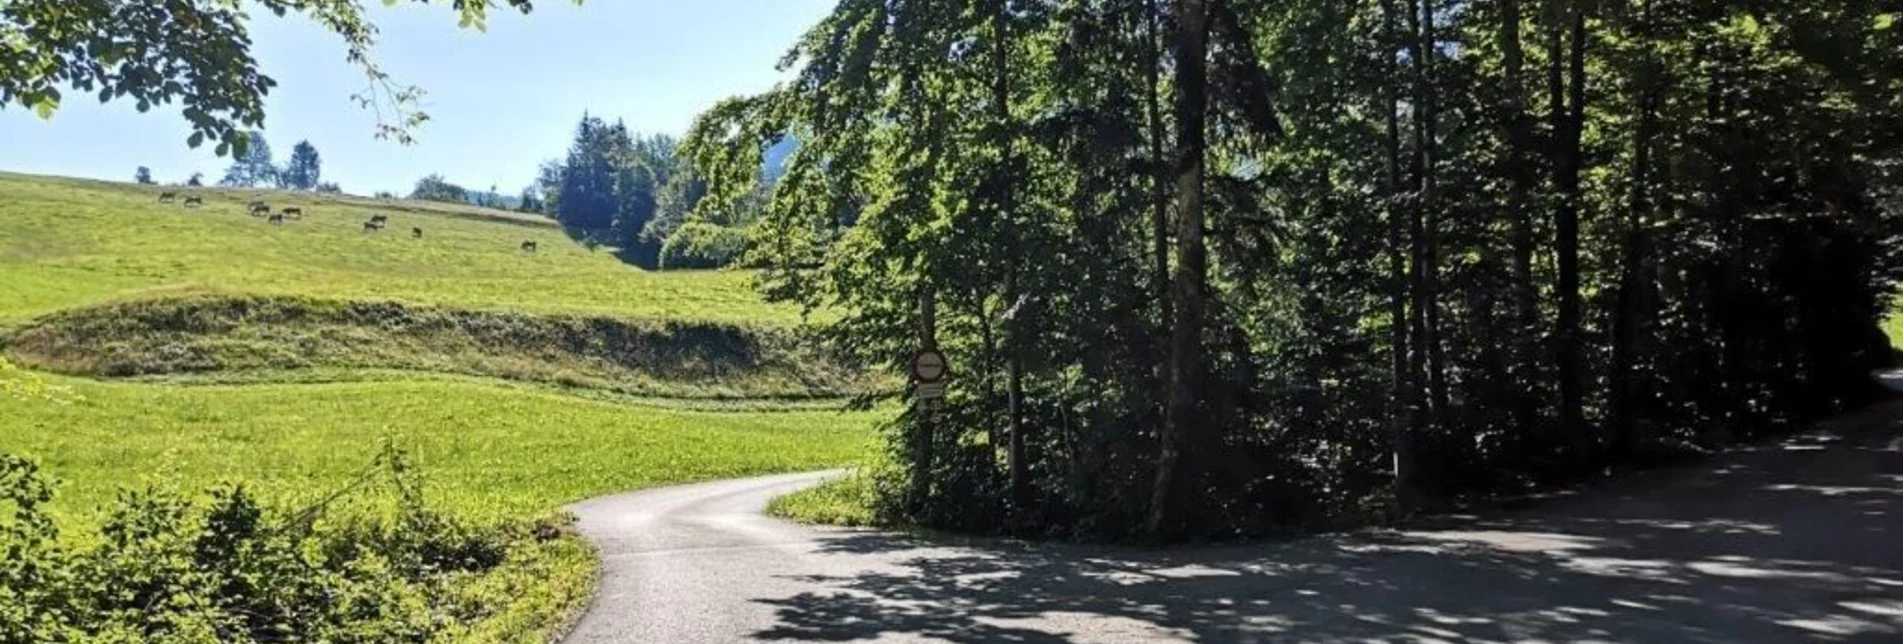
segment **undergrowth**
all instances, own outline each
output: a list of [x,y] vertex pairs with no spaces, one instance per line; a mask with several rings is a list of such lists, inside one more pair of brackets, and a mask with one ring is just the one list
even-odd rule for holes
[[846,476],[825,481],[817,485],[775,498],[769,504],[767,514],[809,524],[855,527],[880,525],[882,521],[876,507],[878,500],[875,481],[867,474],[856,472]]
[[[45,509],[56,487],[32,460],[0,453],[0,550],[9,553],[0,563],[0,642],[187,642],[364,641],[387,642],[546,641],[584,606],[593,566],[564,518],[478,524],[436,510],[424,499],[421,477],[402,451],[386,446],[359,478],[318,504],[295,508],[262,501],[241,485],[216,486],[197,498],[163,485],[122,490],[93,535],[64,535]],[[395,503],[382,507],[355,494],[373,486],[388,489]]]

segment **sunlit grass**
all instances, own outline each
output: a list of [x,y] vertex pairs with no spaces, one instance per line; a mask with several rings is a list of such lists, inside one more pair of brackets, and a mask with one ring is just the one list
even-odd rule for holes
[[142,383],[105,383],[49,376],[49,384],[68,387],[82,399],[69,404],[0,402],[0,451],[32,455],[64,483],[54,508],[66,519],[89,523],[120,487],[146,480],[171,479],[188,490],[219,482],[244,482],[266,496],[296,500],[336,490],[361,471],[387,439],[412,452],[428,477],[433,502],[462,515],[479,519],[538,516],[589,496],[662,484],[834,467],[855,463],[867,446],[874,413],[830,411],[687,411],[599,402],[521,388],[452,381],[426,381],[185,387]]
[[1892,347],[1899,350],[1903,350],[1903,314],[1893,312],[1891,316],[1883,322],[1883,329],[1890,341]]
[[[373,298],[532,312],[590,313],[649,318],[784,324],[798,320],[794,308],[764,304],[744,271],[645,271],[618,261],[608,249],[590,250],[571,241],[546,219],[459,206],[330,199],[321,195],[248,190],[159,188],[0,173],[0,285],[0,323],[15,322],[57,310],[112,300],[187,292],[230,292],[303,295],[337,299]],[[277,227],[245,214],[244,205],[253,198],[302,207],[309,216]],[[161,190],[189,190],[206,198],[203,209],[156,203]],[[360,225],[374,213],[391,213],[388,230],[366,234]],[[534,255],[519,250],[524,239],[540,242]],[[413,240],[411,228],[422,228],[425,236]]]
[[815,486],[773,499],[769,505],[768,514],[804,523],[853,527],[877,525],[874,507],[876,490],[872,478],[864,473],[856,473],[843,477],[827,481]]

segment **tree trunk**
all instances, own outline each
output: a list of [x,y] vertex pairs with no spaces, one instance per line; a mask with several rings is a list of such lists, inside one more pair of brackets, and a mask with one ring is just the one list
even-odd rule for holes
[[[1421,36],[1420,0],[1409,0],[1406,6],[1408,33],[1404,38],[1409,60],[1414,63],[1410,86],[1410,102],[1413,119],[1413,145],[1410,156],[1413,198],[1409,216],[1411,347],[1407,368],[1417,387],[1425,381],[1425,391],[1418,390],[1411,406],[1411,425],[1416,429],[1412,447],[1416,450],[1417,475],[1420,471],[1420,452],[1425,435],[1431,434],[1435,391],[1429,373],[1432,338],[1430,310],[1435,306],[1429,247],[1428,211],[1434,206],[1427,199],[1429,168],[1426,105],[1430,101],[1426,65],[1427,56]],[[1429,481],[1417,476],[1411,483],[1415,491],[1422,492]]]
[[1537,430],[1539,398],[1535,375],[1538,371],[1535,343],[1537,324],[1537,290],[1532,273],[1534,242],[1532,223],[1527,205],[1533,182],[1528,152],[1533,148],[1531,126],[1524,101],[1524,61],[1520,25],[1522,14],[1520,0],[1501,0],[1501,44],[1504,60],[1507,103],[1505,116],[1507,147],[1505,159],[1509,188],[1505,206],[1510,227],[1512,252],[1513,360],[1512,372],[1520,386],[1513,394],[1513,414],[1515,428],[1521,438],[1531,437]]
[[1419,177],[1424,236],[1422,241],[1423,333],[1420,342],[1426,351],[1429,398],[1432,406],[1433,422],[1443,433],[1451,427],[1445,349],[1440,337],[1439,276],[1438,266],[1441,206],[1439,200],[1436,168],[1438,161],[1438,90],[1434,73],[1434,61],[1439,55],[1434,29],[1435,13],[1433,0],[1419,0],[1418,37],[1421,55],[1418,73],[1421,91],[1418,108],[1420,156],[1422,165]]
[[1019,255],[1021,248],[1015,216],[1015,167],[1013,135],[1010,131],[1010,84],[1008,12],[1008,0],[997,0],[992,24],[994,35],[994,73],[993,84],[994,116],[1005,133],[1001,144],[1003,152],[994,185],[997,210],[994,214],[1003,226],[1005,283],[1004,288],[1005,316],[1001,323],[1006,355],[1007,377],[1007,424],[1009,435],[1007,458],[1010,497],[1013,508],[1021,508],[1030,501],[1025,430],[1022,410],[1023,388],[1023,339],[1021,315],[1024,304],[1019,288]]
[[1176,0],[1178,29],[1175,38],[1177,153],[1177,262],[1171,288],[1174,305],[1166,412],[1147,528],[1150,533],[1166,538],[1182,535],[1190,516],[1191,487],[1200,473],[1199,459],[1203,457],[1202,435],[1198,414],[1204,357],[1201,342],[1205,306],[1206,252],[1204,239],[1203,180],[1206,141],[1208,8],[1205,0]]
[[[1160,0],[1148,0],[1145,4],[1147,27],[1145,38],[1148,49],[1147,63],[1145,70],[1148,89],[1146,95],[1150,156],[1153,163],[1151,212],[1155,297],[1159,307],[1159,326],[1167,326],[1173,318],[1170,294],[1169,231],[1169,165],[1165,161],[1165,128],[1161,104],[1162,32]],[[1165,376],[1159,380],[1167,379],[1166,369],[1158,369]]]
[[[1582,0],[1573,0],[1567,8],[1565,0],[1553,0],[1552,67],[1549,71],[1549,83],[1552,90],[1555,168],[1554,182],[1560,197],[1555,217],[1555,242],[1557,277],[1557,362],[1560,394],[1560,429],[1564,434],[1562,444],[1569,448],[1570,465],[1583,465],[1590,439],[1585,426],[1583,403],[1583,343],[1580,312],[1579,221],[1581,206],[1580,175],[1584,101],[1585,10]],[[1561,28],[1570,32],[1570,51],[1561,51]],[[1560,81],[1560,66],[1567,68],[1567,82]]]
[[1649,298],[1642,291],[1648,289],[1645,268],[1649,251],[1645,220],[1653,209],[1651,198],[1651,178],[1653,147],[1661,99],[1657,63],[1650,49],[1651,4],[1648,0],[1641,11],[1640,20],[1643,44],[1648,53],[1641,59],[1638,74],[1637,124],[1633,137],[1633,160],[1630,175],[1629,208],[1625,224],[1625,239],[1614,315],[1612,365],[1609,379],[1611,404],[1610,415],[1612,457],[1622,459],[1632,458],[1636,446],[1637,402],[1644,379],[1633,374],[1642,329],[1649,327]]
[[[1410,323],[1408,298],[1411,293],[1407,251],[1408,228],[1407,209],[1402,206],[1402,177],[1399,115],[1399,101],[1393,82],[1382,82],[1381,89],[1386,131],[1384,141],[1386,160],[1385,175],[1388,224],[1388,256],[1391,284],[1389,308],[1390,312],[1392,399],[1390,415],[1394,455],[1396,497],[1405,509],[1413,503],[1413,479],[1417,470],[1413,448],[1415,408],[1418,403],[1418,384],[1410,368]],[[1381,0],[1382,35],[1381,54],[1385,78],[1394,79],[1400,75],[1395,55],[1399,41],[1395,0]]]

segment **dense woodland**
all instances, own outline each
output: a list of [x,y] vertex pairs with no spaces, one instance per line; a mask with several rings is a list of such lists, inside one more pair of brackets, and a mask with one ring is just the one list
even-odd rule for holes
[[[870,364],[899,369],[920,345],[941,347],[953,361],[948,403],[935,422],[910,411],[889,432],[894,467],[880,486],[889,518],[957,529],[1096,539],[1237,536],[1424,507],[1439,498],[1572,482],[1614,466],[1640,465],[1785,429],[1871,396],[1867,373],[1891,360],[1878,324],[1895,290],[1903,178],[1903,16],[1885,0],[1505,0],[1430,2],[1415,0],[843,0],[785,59],[797,78],[770,93],[725,102],[702,118],[681,146],[708,186],[702,213],[763,199],[749,259],[766,266],[769,295],[821,310],[813,325],[841,349]],[[790,132],[802,141],[782,179],[761,195],[760,153]]]
[[759,219],[764,191],[774,184],[796,144],[790,136],[769,148],[749,179],[755,184],[746,197],[716,207],[698,208],[707,186],[693,165],[677,154],[678,140],[669,135],[632,133],[621,121],[611,125],[597,117],[583,115],[565,159],[543,163],[536,183],[521,199],[561,222],[570,233],[585,242],[616,247],[627,261],[650,268],[714,268],[738,262],[747,247],[746,228]]

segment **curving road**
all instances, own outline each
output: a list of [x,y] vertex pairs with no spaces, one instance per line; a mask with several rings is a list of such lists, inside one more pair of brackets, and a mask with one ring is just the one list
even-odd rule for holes
[[933,641],[937,642],[1604,641],[1667,642],[1903,642],[1903,403],[1893,403],[1833,421],[1800,438],[1731,452],[1695,468],[1653,473],[1530,511],[1438,519],[1417,529],[1324,536],[1286,543],[1164,551],[1054,546],[943,547],[876,532],[802,527],[760,515],[767,500],[837,473],[788,475],[658,489],[592,500],[574,506],[583,533],[599,547],[604,564],[598,597],[567,642]]

